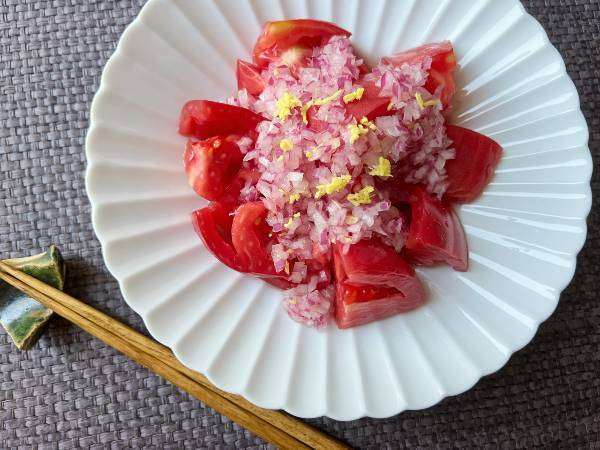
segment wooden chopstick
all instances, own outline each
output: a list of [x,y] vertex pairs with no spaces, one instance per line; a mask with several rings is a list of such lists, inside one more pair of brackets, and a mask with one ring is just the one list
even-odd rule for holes
[[227,393],[217,388],[201,374],[186,367],[178,361],[170,350],[164,346],[90,306],[20,271],[0,262],[0,278],[38,301],[61,316],[70,321],[137,362],[143,365],[255,434],[283,449],[304,449],[308,448],[345,449],[349,447],[301,421],[283,412],[260,408],[239,396]]

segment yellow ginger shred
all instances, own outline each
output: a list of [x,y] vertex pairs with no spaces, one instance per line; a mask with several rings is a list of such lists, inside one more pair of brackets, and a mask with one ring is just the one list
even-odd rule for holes
[[391,164],[389,160],[383,157],[379,157],[377,165],[373,166],[369,172],[370,175],[384,177],[391,177]]
[[308,109],[314,104],[313,100],[310,100],[301,107],[301,112],[302,120],[305,125],[308,124],[307,113]]
[[358,192],[354,194],[348,194],[347,198],[354,206],[358,206],[363,204],[367,204],[371,203],[371,195],[375,190],[373,186],[366,186]]
[[370,121],[365,117],[363,117],[360,122],[361,125],[370,129],[370,130],[377,131],[377,128],[375,124],[371,121]]
[[354,91],[343,96],[343,100],[345,104],[352,102],[356,100],[360,100],[361,99],[363,95],[365,90],[363,87],[359,87]]
[[308,109],[312,106],[321,106],[329,103],[337,99],[341,94],[343,90],[340,89],[335,92],[329,96],[324,98],[318,99],[314,99],[309,101],[302,106],[301,107],[301,113],[302,119],[304,124],[308,124],[307,113]]
[[370,121],[365,117],[363,117],[358,125],[352,124],[348,125],[349,136],[350,138],[350,143],[352,144],[358,140],[362,136],[368,133],[369,130],[377,131],[377,128],[374,123]]
[[349,124],[348,127],[349,135],[351,144],[355,143],[362,135],[367,133],[369,131],[363,127],[359,126],[361,125]]
[[344,189],[351,180],[351,175],[343,175],[341,176],[334,176],[331,181],[327,184],[323,184],[317,185],[317,191],[315,194],[315,198],[318,199],[323,196],[338,192]]
[[330,103],[335,100],[341,95],[342,91],[342,89],[340,89],[335,92],[329,96],[324,98],[318,99],[313,100],[313,104],[317,106],[321,106]]
[[430,106],[435,106],[439,103],[439,99],[433,99],[426,101],[424,101],[422,95],[418,91],[415,95],[416,99],[420,109],[422,110]]
[[292,225],[295,219],[299,218],[301,213],[297,212],[293,214],[293,216],[288,219],[288,220],[284,225],[284,227],[289,229]]
[[292,204],[299,200],[301,196],[299,193],[293,193],[289,195],[289,203]]
[[295,96],[286,91],[281,98],[278,99],[276,103],[276,111],[275,115],[282,121],[292,114],[292,110],[299,107],[302,107],[302,104],[299,99]]
[[282,139],[279,144],[280,149],[284,151],[285,152],[292,150],[293,146],[293,142],[289,139],[285,138],[287,139]]

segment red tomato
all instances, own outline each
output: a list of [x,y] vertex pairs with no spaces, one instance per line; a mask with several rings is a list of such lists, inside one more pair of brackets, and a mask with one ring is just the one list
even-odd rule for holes
[[365,75],[370,72],[370,70],[369,66],[365,63],[364,62],[358,67],[359,71],[359,77],[361,77]]
[[226,188],[223,194],[221,194],[218,201],[232,211],[238,207],[240,203],[240,190],[244,187],[245,183],[245,178],[240,174],[246,169],[241,169],[238,173],[228,186]]
[[351,36],[349,32],[331,23],[315,20],[305,19],[266,22],[253,50],[253,62],[258,66],[262,68],[266,67],[273,59],[279,57],[287,50],[293,47],[306,49],[310,49],[323,44],[330,38],[335,35]]
[[468,267],[468,252],[466,238],[461,223],[452,208],[429,194],[421,186],[415,186],[411,193],[411,221],[408,238],[405,245],[405,253],[409,259],[423,265],[431,265],[437,262],[446,262],[458,271],[466,271]]
[[397,207],[408,204],[410,200],[410,193],[415,185],[404,182],[402,174],[395,175],[386,179],[376,179],[375,182],[376,187],[380,190],[388,190],[390,201]]
[[202,141],[188,141],[184,154],[184,165],[189,183],[197,194],[210,201],[219,200],[238,173],[241,167],[243,158],[238,146],[231,137],[216,136]]
[[205,100],[193,100],[186,103],[182,109],[179,124],[179,133],[185,136],[189,136],[203,139],[219,135],[242,135],[255,137],[256,133],[255,131],[256,127],[264,118],[248,109],[223,103]]
[[335,315],[338,328],[347,328],[364,324],[415,308],[424,302],[425,294],[422,286],[414,271],[393,248],[383,244],[378,240],[372,239],[352,245],[346,254],[342,254],[340,246],[334,252],[334,264],[336,283]]
[[271,240],[271,227],[266,223],[267,209],[261,201],[245,203],[239,206],[235,212],[232,227],[232,240],[234,247],[238,254],[246,271],[257,274],[278,276],[274,268],[273,261],[270,255],[267,251],[268,246]]
[[237,76],[238,90],[246,89],[248,93],[257,96],[265,89],[265,83],[261,76],[260,68],[248,62],[238,59],[236,74]]
[[255,169],[249,169],[242,167],[236,176],[226,189],[219,199],[219,202],[229,209],[231,211],[235,210],[240,204],[240,191],[245,185],[247,181],[257,182],[261,174]]
[[502,147],[492,139],[477,132],[456,126],[448,125],[446,131],[448,136],[453,142],[453,147],[456,152],[455,158],[446,162],[445,166],[448,178],[448,187],[445,194],[445,200],[461,203],[467,203],[476,199],[483,191],[494,175],[494,171],[502,155]]
[[209,251],[221,262],[231,268],[238,271],[243,271],[238,257],[231,240],[232,217],[229,210],[221,204],[217,202],[213,202],[206,207],[192,213],[192,221],[195,229]]
[[291,286],[285,281],[286,274],[276,274],[271,259],[265,249],[269,240],[268,232],[269,228],[264,221],[265,210],[261,209],[257,202],[243,204],[233,214],[230,207],[219,202],[212,202],[206,207],[196,211],[192,215],[193,224],[196,231],[203,241],[208,250],[222,263],[237,271],[258,276],[278,287],[285,288]]
[[402,289],[406,283],[405,279],[414,277],[414,270],[392,247],[384,244],[378,239],[362,240],[351,246],[346,254],[341,253],[341,248],[337,248],[334,253],[334,260],[336,277],[342,272],[349,283],[356,284],[365,284],[382,285]]
[[359,121],[365,116],[369,120],[373,120],[380,116],[392,115],[395,111],[388,110],[388,106],[390,101],[390,97],[379,97],[380,88],[376,86],[374,82],[364,80],[359,83],[365,90],[360,100],[351,102],[346,105],[346,111]]
[[456,89],[453,74],[457,67],[456,59],[452,45],[449,41],[444,41],[439,43],[428,44],[388,57],[383,58],[382,61],[393,65],[401,65],[405,63],[412,64],[422,61],[426,57],[432,57],[431,69],[425,87],[430,93],[435,94],[438,88],[441,87],[440,99],[445,108],[449,105]]
[[288,280],[284,278],[278,277],[264,277],[262,278],[266,283],[271,284],[271,285],[280,289],[285,290],[292,288],[296,285],[295,284]]
[[312,247],[312,261],[315,263],[325,267],[330,264],[331,255],[331,251],[322,252],[322,251],[317,244],[313,242]]
[[394,288],[385,286],[352,284],[347,282],[343,282],[337,286],[339,287],[338,292],[344,300],[344,304],[351,304],[363,302],[368,302],[379,299],[384,299],[399,294],[399,291]]

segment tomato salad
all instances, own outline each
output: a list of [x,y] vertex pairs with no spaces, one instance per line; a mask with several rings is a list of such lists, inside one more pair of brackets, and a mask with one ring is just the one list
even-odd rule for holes
[[497,143],[479,133],[446,123],[455,90],[454,73],[458,68],[451,42],[432,43],[382,59],[375,67],[369,68],[351,47],[350,33],[331,23],[305,19],[267,22],[253,49],[252,62],[237,62],[238,93],[225,103],[194,99],[183,106],[178,131],[189,138],[184,155],[185,170],[191,187],[210,204],[193,213],[193,225],[209,251],[229,268],[261,278],[283,290],[283,305],[293,319],[308,326],[323,327],[332,316],[339,328],[358,326],[418,307],[425,301],[425,292],[413,266],[444,263],[461,272],[468,269],[468,251],[464,231],[452,205],[474,201],[489,183],[503,150]]

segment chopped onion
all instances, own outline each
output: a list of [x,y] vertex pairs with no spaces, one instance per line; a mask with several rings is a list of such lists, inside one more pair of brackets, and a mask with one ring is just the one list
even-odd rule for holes
[[[301,323],[318,327],[325,326],[333,304],[334,290],[332,286],[321,288],[328,280],[327,273],[311,271],[306,261],[313,258],[313,250],[331,255],[331,244],[342,243],[344,253],[353,243],[376,236],[400,252],[406,239],[405,220],[389,200],[387,188],[376,188],[367,204],[354,205],[346,198],[367,186],[378,186],[377,179],[367,174],[382,156],[393,164],[393,176],[409,183],[423,183],[431,194],[442,196],[446,188],[445,162],[455,154],[445,133],[444,118],[438,105],[422,106],[434,97],[424,89],[431,63],[430,57],[418,64],[403,64],[399,67],[379,63],[365,78],[380,87],[380,96],[390,98],[394,114],[376,118],[374,130],[359,122],[346,111],[343,95],[353,92],[364,82],[359,77],[362,60],[357,58],[348,38],[336,36],[323,46],[314,49],[306,66],[293,71],[281,64],[272,63],[261,73],[266,85],[260,96],[253,96],[243,89],[230,102],[250,109],[266,118],[256,129],[258,135],[253,145],[247,138],[238,139],[238,144],[243,155],[243,167],[260,172],[259,180],[246,183],[240,193],[242,201],[262,200],[268,211],[267,222],[272,229],[275,241],[270,250],[276,272],[292,267],[288,280],[297,285],[285,293],[284,305],[291,317]],[[312,129],[303,120],[302,107],[293,106],[284,120],[277,114],[278,100],[286,94],[297,98],[302,105],[312,104],[307,117],[318,122],[318,129]],[[317,186],[330,184],[334,178],[350,174],[351,181],[316,199]],[[360,131],[358,138],[352,137],[351,127]],[[279,145],[285,138],[286,146]]]

